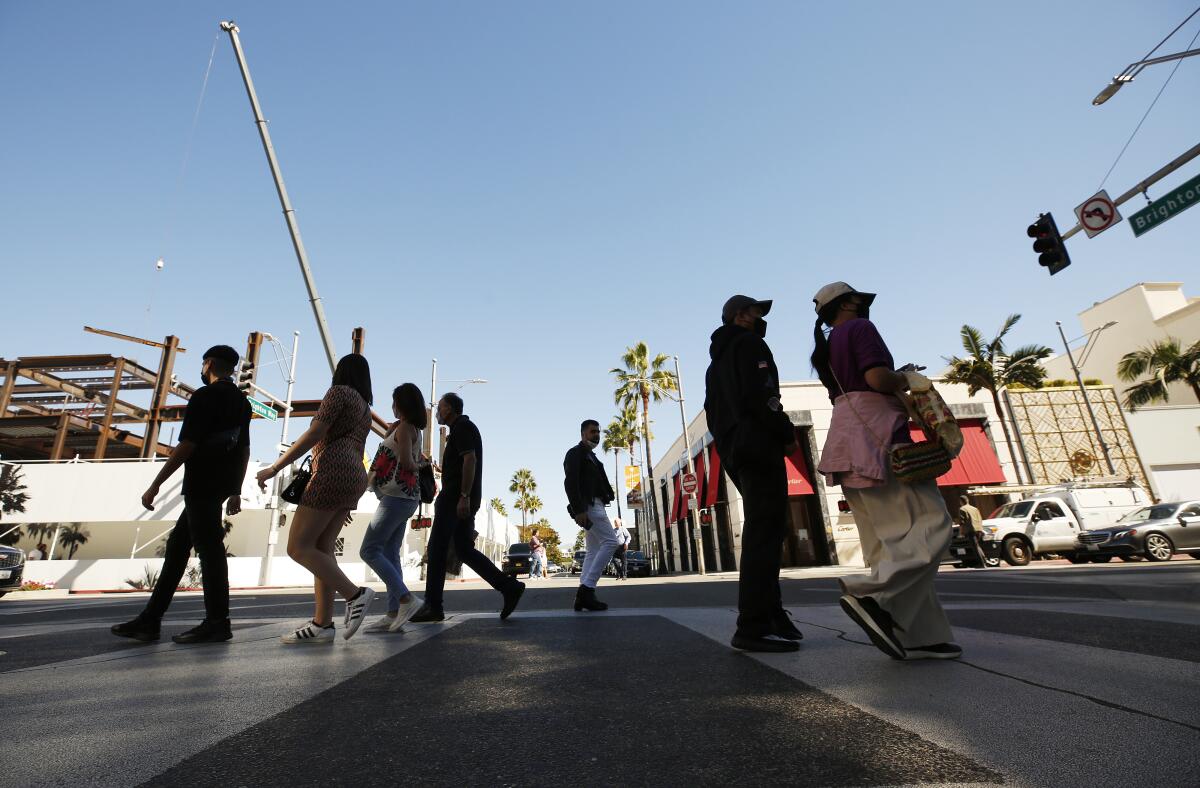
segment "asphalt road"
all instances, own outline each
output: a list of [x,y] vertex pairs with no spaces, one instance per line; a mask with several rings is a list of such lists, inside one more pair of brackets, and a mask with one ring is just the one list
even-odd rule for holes
[[783,581],[785,603],[807,637],[798,654],[751,656],[730,650],[737,582],[728,576],[602,581],[599,595],[614,607],[605,614],[572,613],[574,578],[531,583],[516,615],[498,622],[499,594],[476,584],[450,584],[445,625],[412,625],[400,635],[367,635],[318,647],[284,647],[277,637],[312,614],[310,596],[292,592],[239,593],[232,600],[236,637],[227,644],[180,647],[165,638],[197,622],[204,610],[200,595],[179,594],[164,625],[164,641],[146,646],[111,637],[106,627],[137,614],[146,595],[0,601],[0,680],[8,739],[0,785],[388,785],[397,783],[519,785],[900,785],[1195,786],[1200,758],[1200,561],[1056,567],[941,572],[937,586],[966,654],[958,663],[896,663],[877,652],[839,610],[834,572],[789,572]]

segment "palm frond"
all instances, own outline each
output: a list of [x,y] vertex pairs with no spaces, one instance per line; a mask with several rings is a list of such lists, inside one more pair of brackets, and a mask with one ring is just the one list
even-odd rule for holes
[[964,349],[967,354],[976,358],[984,358],[986,354],[981,332],[976,328],[972,326],[964,324],[960,332]]
[[1125,408],[1132,412],[1144,406],[1157,402],[1169,402],[1166,386],[1158,379],[1151,379],[1136,384],[1125,391],[1123,402]]

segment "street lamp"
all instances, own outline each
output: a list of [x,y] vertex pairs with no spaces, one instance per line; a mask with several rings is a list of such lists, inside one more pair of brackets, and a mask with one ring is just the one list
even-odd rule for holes
[[[1105,440],[1099,423],[1091,402],[1079,368],[1076,363],[1068,341],[1063,330],[1061,321],[1055,321],[1065,348],[1071,366],[1074,373],[1099,443],[1110,476],[1115,476],[1116,472],[1110,454],[1108,446]],[[1102,331],[1117,324],[1116,321],[1112,321],[1088,334],[1090,344],[1092,336],[1097,335]]]
[[1123,85],[1133,81],[1136,76],[1148,66],[1160,63],[1179,60],[1200,54],[1200,49],[1193,49],[1182,52],[1138,61],[1131,64],[1111,81],[1092,101],[1094,106],[1099,106],[1111,98]]

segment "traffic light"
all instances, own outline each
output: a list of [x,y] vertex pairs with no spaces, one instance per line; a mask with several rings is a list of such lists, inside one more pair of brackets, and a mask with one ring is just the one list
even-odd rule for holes
[[236,381],[237,388],[249,397],[253,390],[253,385],[256,381],[258,369],[258,362],[263,336],[260,332],[251,332],[248,338],[246,351],[239,366]]
[[1039,264],[1049,268],[1050,275],[1054,275],[1070,265],[1070,259],[1063,240],[1061,236],[1051,213],[1043,213],[1027,230],[1028,236],[1035,239],[1032,245],[1033,250],[1039,254]]

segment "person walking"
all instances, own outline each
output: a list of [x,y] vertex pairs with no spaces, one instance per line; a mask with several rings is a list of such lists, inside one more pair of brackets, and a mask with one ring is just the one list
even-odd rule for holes
[[38,543],[36,547],[26,555],[27,560],[46,560],[47,550],[45,543]]
[[185,468],[182,489],[184,508],[166,543],[163,564],[147,605],[135,619],[111,627],[114,635],[148,642],[159,639],[161,621],[184,574],[193,548],[200,558],[206,618],[197,626],[171,639],[182,644],[228,641],[232,636],[229,614],[229,588],[222,511],[231,517],[241,511],[241,490],[246,474],[250,450],[249,427],[251,412],[246,396],[231,381],[240,356],[231,346],[217,345],[204,352],[200,374],[205,385],[193,392],[186,408],[178,442],[140,502],[151,511],[163,485],[181,465]]
[[312,476],[305,488],[291,523],[287,548],[288,556],[314,574],[315,609],[313,619],[280,638],[286,644],[331,643],[336,635],[333,620],[335,592],[344,598],[343,637],[347,639],[354,635],[364,620],[375,592],[370,588],[356,586],[340,569],[334,555],[336,537],[367,488],[367,479],[363,461],[365,442],[371,423],[370,407],[373,400],[369,364],[362,355],[354,353],[342,357],[336,366],[331,385],[309,427],[281,457],[257,474],[258,485],[265,491],[266,482],[313,448]]
[[950,542],[952,519],[934,480],[904,484],[893,476],[888,455],[892,446],[911,443],[908,411],[897,395],[906,390],[928,390],[929,380],[916,372],[897,371],[891,353],[868,314],[876,294],[860,292],[842,281],[823,286],[813,298],[817,315],[811,362],[834,403],[832,419],[818,468],[830,485],[841,486],[855,519],[870,575],[852,575],[841,579],[841,606],[880,650],[895,659],[955,659],[963,652],[952,640],[951,626],[937,599],[934,583],[941,555]]
[[575,611],[604,611],[609,606],[596,598],[596,586],[601,575],[618,547],[618,540],[605,509],[615,498],[604,467],[594,453],[600,439],[600,430],[598,421],[587,419],[580,424],[580,441],[568,450],[564,459],[564,485],[568,500],[568,513],[586,533],[585,544],[586,553],[574,604]]
[[421,435],[427,420],[424,395],[414,383],[404,383],[393,391],[392,406],[396,421],[378,447],[368,475],[368,488],[374,492],[379,502],[360,548],[359,555],[387,586],[388,606],[386,614],[365,627],[366,632],[402,632],[404,624],[420,608],[421,600],[406,587],[400,558],[407,524],[420,505],[419,471],[428,461],[420,455]]
[[474,519],[482,503],[482,477],[483,445],[479,430],[465,414],[463,399],[456,394],[448,392],[437,404],[437,422],[449,426],[449,435],[445,445],[442,466],[442,488],[436,500],[428,550],[426,590],[424,603],[411,620],[415,623],[437,622],[445,619],[443,598],[448,550],[453,542],[458,559],[473,570],[494,589],[502,594],[501,620],[507,619],[517,606],[526,586],[514,578],[508,578],[497,566],[474,547],[475,534]]
[[539,577],[544,579],[547,575],[546,566],[546,553],[545,546],[539,535],[539,529],[535,527],[531,530],[531,534],[529,543],[531,554],[531,566],[529,574],[531,579]]
[[779,579],[783,543],[788,530],[786,456],[796,450],[795,428],[782,409],[778,370],[765,339],[767,326],[764,316],[769,313],[773,302],[735,294],[724,303],[721,315],[722,325],[711,334],[710,365],[706,373],[705,414],[724,468],[741,495],[743,504],[742,551],[738,592],[738,618],[731,645],[740,650],[760,652],[786,652],[798,650],[802,635],[783,606]]
[[627,580],[627,557],[628,547],[631,541],[631,534],[625,527],[620,517],[613,518],[613,526],[618,542],[618,547],[614,555],[614,561],[616,562],[617,576],[617,580]]
[[969,497],[964,494],[959,499],[960,505],[958,515],[958,520],[961,534],[970,540],[979,561],[980,568],[986,568],[988,564],[986,554],[981,544],[983,518],[979,509],[970,503]]

